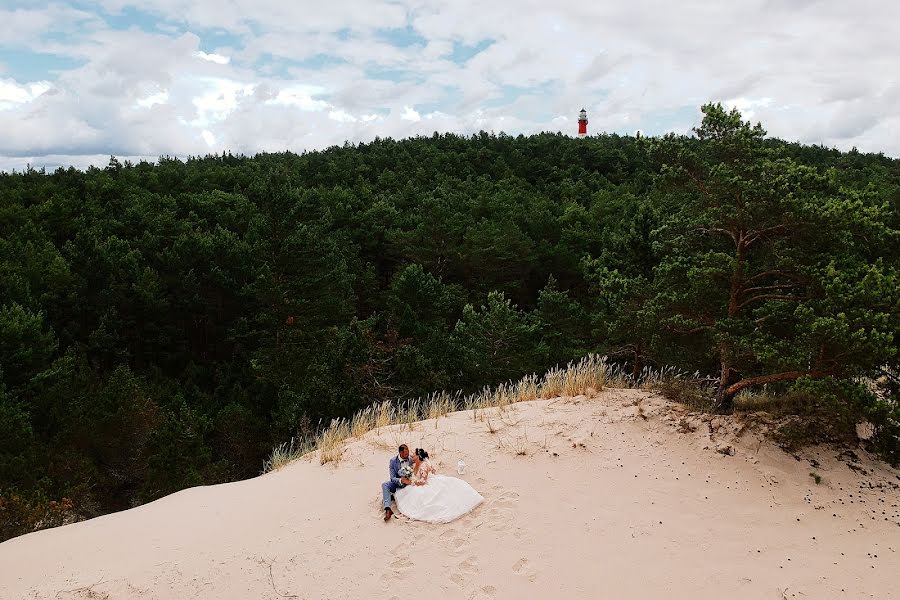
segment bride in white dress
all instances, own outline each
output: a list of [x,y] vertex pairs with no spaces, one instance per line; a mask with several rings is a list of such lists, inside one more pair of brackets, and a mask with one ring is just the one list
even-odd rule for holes
[[452,521],[469,512],[480,504],[485,499],[464,480],[438,474],[428,460],[428,452],[418,447],[413,454],[414,471],[411,479],[412,484],[397,490],[394,496],[399,511],[408,518],[433,523],[446,523]]

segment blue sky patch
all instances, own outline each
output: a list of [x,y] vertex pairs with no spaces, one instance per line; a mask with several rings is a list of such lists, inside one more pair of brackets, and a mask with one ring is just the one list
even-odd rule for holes
[[494,44],[495,40],[489,39],[485,39],[474,45],[468,45],[454,41],[452,52],[447,56],[454,62],[461,65]]
[[[160,25],[164,27],[168,24],[160,21],[159,17],[152,15],[129,6],[124,8],[118,13],[107,13],[102,16],[111,28],[118,30],[130,30],[135,29],[150,33],[158,33],[161,29]],[[178,27],[177,25],[171,23],[171,26]]]
[[500,86],[501,94],[497,97],[483,102],[483,106],[494,107],[508,105],[514,102],[521,97],[527,95],[543,95],[547,96],[552,94],[556,83],[552,81],[547,81],[537,85],[526,87],[522,86],[504,85]]
[[443,86],[440,90],[440,98],[436,101],[418,104],[413,108],[423,116],[433,112],[453,112],[458,105],[463,101],[464,97],[461,89],[456,86]]
[[636,123],[633,129],[627,130],[620,128],[619,133],[633,133],[634,129],[641,129],[645,135],[655,136],[660,135],[672,130],[685,131],[698,124],[701,119],[697,106],[691,105],[686,105],[677,108],[654,111],[641,115],[640,126]]
[[407,69],[400,69],[388,67],[383,67],[376,64],[370,64],[365,67],[364,72],[366,78],[376,80],[385,80],[397,82],[404,81],[411,81],[424,83],[425,79],[424,75]]
[[320,53],[314,55],[305,59],[297,60],[279,56],[275,56],[267,53],[258,58],[252,67],[260,72],[270,76],[288,79],[293,77],[290,69],[306,69],[319,70],[347,63],[345,59],[336,56]]
[[21,83],[32,81],[57,79],[60,72],[76,68],[82,65],[87,61],[65,56],[45,53],[38,53],[27,50],[21,50],[9,48],[0,48],[0,76],[10,77]]
[[199,49],[207,53],[211,53],[221,48],[238,49],[243,48],[245,44],[242,36],[220,29],[214,30],[190,30],[200,38]]
[[405,28],[385,29],[378,30],[376,33],[376,38],[386,42],[396,47],[403,48],[416,45],[423,46],[427,45],[427,39],[414,30],[411,26],[407,25]]

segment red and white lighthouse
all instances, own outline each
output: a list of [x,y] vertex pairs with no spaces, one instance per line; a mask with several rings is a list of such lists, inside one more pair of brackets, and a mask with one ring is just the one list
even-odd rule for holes
[[578,133],[579,137],[583,137],[587,135],[587,129],[588,121],[586,112],[583,107],[579,114],[578,125]]

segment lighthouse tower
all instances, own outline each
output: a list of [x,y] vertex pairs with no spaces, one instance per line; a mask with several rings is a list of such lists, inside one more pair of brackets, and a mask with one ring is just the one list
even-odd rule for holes
[[587,135],[587,129],[588,121],[586,112],[583,107],[579,114],[578,125],[578,133],[579,137],[583,137]]

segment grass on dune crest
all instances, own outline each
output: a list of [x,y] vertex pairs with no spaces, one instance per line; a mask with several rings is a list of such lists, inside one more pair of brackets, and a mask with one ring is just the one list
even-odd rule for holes
[[413,423],[428,419],[437,419],[455,411],[471,411],[473,420],[484,419],[484,411],[493,408],[503,409],[517,402],[575,396],[599,392],[606,388],[630,388],[653,389],[684,378],[683,374],[670,369],[644,369],[637,378],[625,373],[619,366],[608,364],[606,357],[591,354],[566,366],[551,369],[540,379],[534,374],[525,376],[519,382],[509,382],[468,395],[446,392],[436,392],[424,397],[397,404],[386,402],[370,405],[349,418],[335,419],[315,436],[304,440],[292,440],[275,448],[270,457],[264,464],[263,473],[275,470],[316,451],[320,464],[341,461],[344,443],[347,439],[358,439],[370,431],[390,426],[411,427]]

